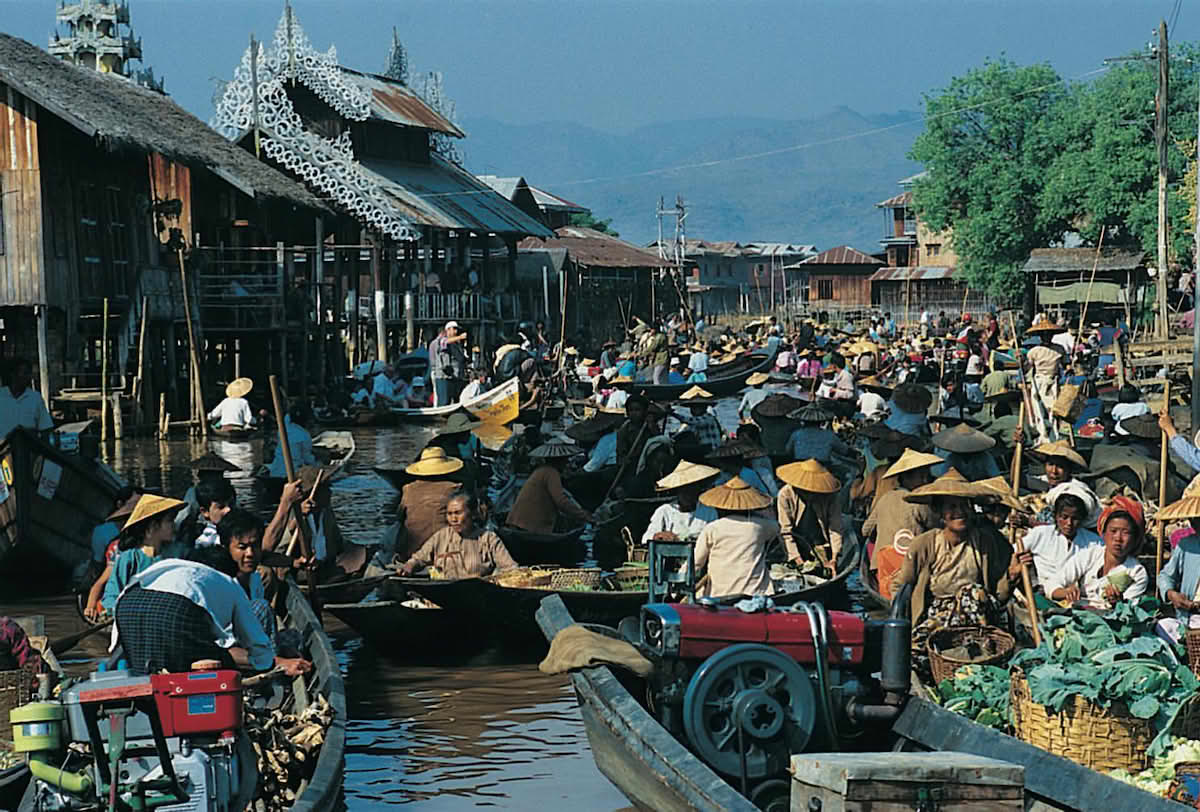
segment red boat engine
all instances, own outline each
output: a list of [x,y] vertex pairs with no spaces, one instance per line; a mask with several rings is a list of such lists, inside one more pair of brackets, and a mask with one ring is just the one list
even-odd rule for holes
[[870,621],[846,612],[828,612],[821,604],[804,604],[747,613],[719,600],[703,599],[697,604],[647,604],[641,612],[639,648],[657,665],[649,683],[651,708],[662,724],[716,771],[741,783],[741,792],[764,809],[786,809],[786,772],[792,753],[850,749],[871,727],[888,726],[898,714],[909,687],[910,623],[906,616]]

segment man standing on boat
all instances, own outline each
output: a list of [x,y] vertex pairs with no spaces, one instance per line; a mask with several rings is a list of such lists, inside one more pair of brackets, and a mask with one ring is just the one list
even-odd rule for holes
[[54,425],[41,394],[31,388],[32,368],[30,362],[24,359],[17,359],[10,368],[8,387],[0,387],[0,438],[6,437],[15,427],[24,427],[39,433],[53,429]]
[[660,324],[656,322],[653,335],[646,344],[644,349],[639,355],[651,369],[651,377],[653,385],[660,385],[666,382],[666,374],[670,357],[667,337]]
[[457,394],[457,387],[463,376],[466,365],[466,358],[461,344],[467,340],[467,332],[460,332],[457,321],[448,321],[441,333],[429,344],[430,376],[434,383],[435,397],[434,406],[448,405],[454,402]]

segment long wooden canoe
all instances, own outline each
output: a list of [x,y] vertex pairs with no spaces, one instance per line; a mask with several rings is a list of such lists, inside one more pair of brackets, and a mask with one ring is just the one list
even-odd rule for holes
[[[720,397],[735,395],[745,386],[748,378],[756,372],[769,373],[773,367],[778,348],[773,348],[765,354],[754,354],[724,366],[719,374],[709,376],[708,380],[699,385],[712,395]],[[656,385],[643,382],[617,384],[623,388],[643,392],[651,401],[664,401],[676,399],[694,385],[689,383]]]
[[565,533],[553,534],[542,534],[531,532],[508,526],[501,526],[496,530],[508,551],[519,564],[530,566],[541,564],[554,564],[564,566],[575,566],[587,557],[587,544],[581,537],[585,529],[585,525]]
[[515,376],[490,390],[464,402],[457,402],[442,406],[419,408],[402,408],[396,407],[391,410],[402,422],[421,422],[446,420],[458,410],[465,409],[477,419],[496,424],[504,425],[517,419],[520,405],[519,379]]
[[8,572],[23,572],[23,583],[62,578],[91,559],[90,538],[93,528],[104,521],[113,508],[115,496],[123,484],[115,472],[99,461],[55,448],[30,431],[18,427],[0,442],[0,562]]
[[346,603],[326,603],[322,609],[337,618],[363,637],[367,643],[389,657],[407,660],[432,658],[485,645],[472,621],[442,608],[412,608],[396,598]]
[[[313,438],[313,449],[318,461],[326,470],[325,481],[331,481],[344,476],[346,467],[357,450],[356,442],[351,432],[347,431],[330,430],[322,432]],[[284,483],[284,478],[268,476],[266,463],[255,470],[255,477],[263,489],[267,502],[277,502]]]

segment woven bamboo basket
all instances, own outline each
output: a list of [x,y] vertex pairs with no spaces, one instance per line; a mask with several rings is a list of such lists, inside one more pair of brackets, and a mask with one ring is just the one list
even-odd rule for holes
[[486,579],[500,586],[511,588],[545,588],[550,586],[552,573],[551,569],[528,567],[522,567],[495,574]]
[[[1020,740],[1094,770],[1104,772],[1120,768],[1136,774],[1150,764],[1147,751],[1155,735],[1151,721],[1132,717],[1125,705],[1115,702],[1107,709],[1077,696],[1058,714],[1033,700],[1023,670],[1014,669],[1010,679],[1010,699],[1015,737]],[[1200,738],[1200,704],[1193,698],[1189,699],[1176,718],[1171,734],[1190,738]]]
[[640,566],[623,566],[615,569],[613,578],[619,591],[647,591],[649,583],[649,572],[648,567]]
[[36,682],[35,672],[28,668],[19,669],[0,671],[0,723],[7,727],[9,715],[11,710],[30,701]]
[[549,587],[553,590],[564,590],[582,586],[594,588],[601,586],[602,582],[602,570],[598,568],[565,568],[554,571],[551,575]]
[[627,554],[627,561],[640,562],[644,562],[648,561],[649,550],[647,546],[640,546],[635,543],[629,528],[626,526],[621,528],[621,535],[625,542]]
[[1193,672],[1200,675],[1200,629],[1188,629],[1184,635],[1189,665]]
[[[1003,630],[993,627],[959,626],[940,629],[931,635],[927,644],[931,670],[935,685],[953,677],[958,668],[967,665],[997,665],[1006,662],[1012,655],[1015,649],[1015,639]],[[995,654],[974,660],[946,656],[945,651],[971,642],[986,642],[991,641],[997,650]]]

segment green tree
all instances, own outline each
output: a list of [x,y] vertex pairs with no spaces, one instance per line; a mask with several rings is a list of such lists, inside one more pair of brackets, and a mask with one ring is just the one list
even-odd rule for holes
[[1047,167],[1062,148],[1060,127],[1051,126],[1057,107],[1068,94],[1058,74],[1047,64],[1020,66],[1001,58],[953,79],[946,88],[925,96],[926,129],[915,141],[908,157],[925,165],[928,173],[914,185],[914,205],[926,224],[935,230],[952,229],[952,240],[968,285],[1013,298],[1024,288],[1020,270],[1032,249],[1060,239],[1069,226],[1070,216],[1043,211],[1039,204]]
[[611,218],[602,220],[595,218],[590,212],[571,214],[570,225],[584,228],[588,228],[615,237],[619,237],[619,233],[615,230],[611,228]]

